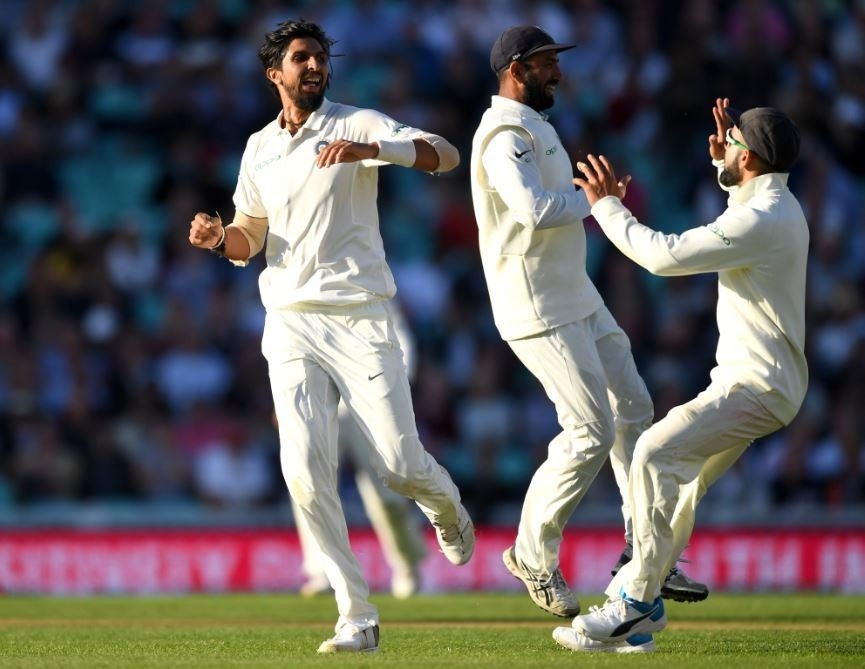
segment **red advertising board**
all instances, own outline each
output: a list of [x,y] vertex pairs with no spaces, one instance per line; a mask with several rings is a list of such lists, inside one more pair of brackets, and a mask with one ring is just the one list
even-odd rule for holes
[[[300,548],[293,530],[111,530],[1,531],[0,536],[0,592],[61,594],[256,591],[291,591],[302,583]],[[699,530],[686,553],[688,574],[720,591],[814,590],[865,593],[865,530],[724,530]],[[468,565],[452,567],[437,550],[434,534],[427,534],[429,553],[422,567],[424,592],[467,590],[514,590],[522,587],[502,566],[501,553],[514,539],[513,529],[479,528],[476,553]],[[620,530],[580,529],[566,533],[562,554],[562,569],[572,588],[580,592],[601,592],[609,580],[609,570],[623,546]],[[388,590],[390,573],[372,531],[358,529],[351,534],[352,544],[373,590]]]

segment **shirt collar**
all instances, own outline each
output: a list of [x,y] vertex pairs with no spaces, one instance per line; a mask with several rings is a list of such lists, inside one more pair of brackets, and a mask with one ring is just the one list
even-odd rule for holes
[[[325,97],[319,108],[311,113],[307,120],[299,130],[300,133],[307,129],[315,131],[321,130],[325,119],[334,105],[335,104]],[[276,127],[279,134],[289,132],[286,127],[282,127],[282,120],[284,116],[284,110],[281,109],[278,114],[275,120]]]
[[760,175],[751,179],[745,184],[730,195],[735,202],[743,203],[752,198],[766,192],[781,190],[787,187],[788,173],[773,172]]
[[493,95],[491,104],[492,108],[500,110],[506,110],[514,112],[525,118],[538,119],[544,121],[549,120],[547,115],[513,99],[498,95]]

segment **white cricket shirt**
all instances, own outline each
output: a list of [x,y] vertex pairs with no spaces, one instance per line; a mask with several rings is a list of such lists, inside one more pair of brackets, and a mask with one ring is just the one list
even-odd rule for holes
[[414,138],[423,132],[399,123],[379,112],[331,102],[326,98],[320,108],[313,112],[294,136],[280,126],[280,116],[250,137],[242,157],[237,187],[233,197],[235,208],[248,216],[267,219],[266,268],[260,275],[259,284],[263,304],[267,311],[284,308],[350,305],[387,299],[395,294],[394,279],[385,259],[377,212],[378,167],[387,163],[377,160],[344,163],[325,168],[315,167],[316,154],[330,142],[341,139],[362,142]]
[[592,212],[607,236],[626,256],[655,274],[674,276],[718,271],[719,281],[717,316],[719,339],[712,379],[729,387],[738,384],[753,388],[766,408],[786,425],[796,414],[807,390],[808,372],[804,350],[806,269],[809,239],[807,223],[799,203],[787,187],[787,174],[771,173],[754,178],[741,187],[730,190],[727,209],[710,225],[690,229],[679,235],[667,235],[640,224],[616,197],[604,197],[593,206]]
[[584,193],[575,191],[571,162],[553,126],[547,122],[546,116],[519,102],[495,95],[473,138],[471,165],[471,187],[475,215],[479,229],[480,252],[496,324],[503,339],[508,340],[527,337],[586,317],[602,306],[602,299],[586,272],[586,238],[582,219],[590,214],[590,209]]

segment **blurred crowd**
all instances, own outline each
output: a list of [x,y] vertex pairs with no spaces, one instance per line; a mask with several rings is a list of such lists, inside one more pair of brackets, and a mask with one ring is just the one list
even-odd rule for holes
[[[626,204],[647,225],[671,233],[712,221],[726,206],[706,150],[715,96],[729,96],[737,108],[775,104],[791,114],[804,134],[800,161],[789,179],[811,225],[807,327],[811,388],[800,415],[788,428],[755,444],[706,500],[743,521],[758,512],[811,507],[824,518],[865,500],[865,1],[819,0],[454,0],[315,0],[287,3],[268,0],[5,0],[0,18],[0,478],[0,508],[23,509],[46,503],[193,503],[205,507],[262,509],[286,504],[265,363],[259,351],[263,314],[256,286],[261,257],[244,270],[187,245],[188,222],[197,211],[232,213],[231,198],[245,139],[279,112],[256,56],[263,34],[288,17],[316,20],[336,39],[330,99],[378,109],[405,123],[441,134],[459,147],[464,163],[453,173],[435,178],[407,169],[383,168],[380,179],[381,228],[401,302],[418,342],[419,366],[413,390],[422,442],[453,474],[473,515],[482,522],[513,522],[530,477],[558,428],[551,403],[495,332],[480,264],[467,173],[471,135],[496,86],[488,64],[489,47],[502,29],[517,23],[536,23],[576,49],[560,54],[565,77],[550,115],[573,161],[601,151],[634,177]],[[657,280],[620,255],[589,220],[589,270],[611,310],[627,332],[660,416],[706,387],[715,347],[715,275]],[[618,491],[605,470],[585,508],[618,508]]]

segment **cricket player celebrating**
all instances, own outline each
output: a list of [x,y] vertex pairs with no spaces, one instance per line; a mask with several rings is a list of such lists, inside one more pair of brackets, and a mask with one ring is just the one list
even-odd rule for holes
[[[626,541],[630,540],[630,516],[627,506],[627,474],[636,438],[651,424],[654,406],[636,368],[627,336],[613,318],[586,272],[586,240],[583,220],[591,211],[585,194],[574,189],[572,165],[559,138],[543,111],[553,106],[556,87],[562,76],[557,54],[574,46],[559,43],[537,26],[515,26],[503,32],[492,46],[489,65],[498,78],[498,89],[474,136],[471,163],[471,190],[479,230],[480,252],[496,324],[503,339],[542,385],[555,406],[562,432],[549,443],[548,456],[535,473],[525,497],[516,542],[502,554],[506,568],[524,583],[532,599],[541,609],[566,618],[579,614],[579,602],[566,583],[558,563],[563,528],[609,455],[623,499]],[[675,570],[669,573],[664,587],[677,587],[676,598],[704,600],[709,590]],[[623,197],[627,182],[616,184],[616,195]],[[630,558],[627,549],[620,561]]]
[[[719,279],[717,314],[719,338],[710,386],[691,401],[676,408],[638,438],[630,472],[630,501],[634,530],[633,559],[620,570],[607,589],[607,602],[552,633],[557,642],[571,649],[628,652],[654,649],[651,633],[662,630],[668,624],[660,591],[662,577],[692,534],[696,501],[736,460],[753,440],[774,432],[794,419],[806,392],[808,373],[804,351],[806,266],[809,240],[808,226],[801,207],[787,186],[788,174],[799,153],[799,131],[788,117],[775,108],[753,108],[740,115],[729,109],[729,101],[718,99],[713,110],[717,130],[709,137],[709,148],[721,186],[730,191],[727,209],[711,224],[691,229],[680,235],[666,235],[639,224],[619,199],[619,183],[611,164],[602,156],[577,165],[584,176],[573,180],[585,190],[594,215],[606,235],[625,255],[653,273],[669,277],[717,271]],[[698,488],[683,505],[687,488]]]
[[232,224],[224,228],[220,220],[199,212],[191,223],[189,242],[242,264],[266,245],[267,266],[258,280],[266,315],[262,347],[268,366],[280,438],[282,472],[292,497],[321,555],[327,577],[335,592],[339,615],[334,635],[318,648],[321,653],[375,651],[379,643],[379,616],[351,547],[337,489],[337,405],[341,398],[375,450],[369,453],[375,470],[389,487],[413,499],[435,526],[441,550],[452,564],[465,564],[472,554],[475,540],[473,524],[449,475],[424,449],[418,438],[403,354],[394,330],[389,303],[396,289],[385,258],[376,205],[378,168],[389,163],[431,172],[446,172],[459,164],[458,151],[442,138],[398,123],[379,112],[338,104],[326,99],[331,41],[316,23],[288,20],[266,36],[259,53],[266,75],[282,106],[276,119],[250,137],[242,158],[234,201],[236,213]]

